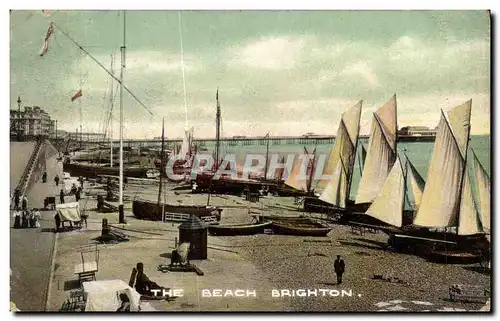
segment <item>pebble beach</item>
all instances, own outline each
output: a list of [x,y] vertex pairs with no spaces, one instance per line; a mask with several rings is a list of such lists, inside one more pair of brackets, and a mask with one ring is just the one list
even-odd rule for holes
[[[484,306],[484,302],[452,302],[449,298],[448,289],[451,284],[464,284],[480,286],[491,290],[489,274],[484,272],[477,264],[440,264],[412,255],[391,252],[385,248],[387,236],[382,233],[353,234],[349,226],[333,225],[328,237],[306,237],[262,234],[250,236],[208,236],[208,259],[191,261],[203,271],[203,277],[191,272],[162,272],[157,270],[158,265],[169,263],[168,255],[175,247],[179,223],[137,220],[132,213],[131,202],[134,197],[153,200],[157,197],[157,186],[128,184],[124,192],[126,224],[118,224],[118,213],[96,213],[96,195],[104,191],[87,187],[87,195],[79,201],[89,216],[87,228],[57,234],[52,276],[47,307],[49,311],[57,311],[75,285],[74,266],[82,261],[80,250],[95,247],[96,239],[101,233],[102,218],[106,218],[115,229],[128,236],[128,241],[115,244],[98,244],[99,258],[99,270],[97,280],[120,279],[128,283],[132,268],[139,262],[143,262],[147,276],[164,287],[183,290],[183,296],[171,301],[150,301],[151,306],[158,311],[247,311],[252,312],[271,311],[323,312],[416,311],[476,311]],[[250,203],[241,197],[226,195],[211,195],[210,204],[223,207],[221,224],[250,223],[254,214],[293,216],[304,215],[291,197],[264,197],[257,203]],[[164,198],[168,204],[207,204],[207,194],[191,194],[189,190],[174,191],[175,184],[166,184]],[[332,264],[338,254],[347,262],[342,285],[337,284]],[[373,279],[374,275],[390,276],[401,281],[393,282]]]

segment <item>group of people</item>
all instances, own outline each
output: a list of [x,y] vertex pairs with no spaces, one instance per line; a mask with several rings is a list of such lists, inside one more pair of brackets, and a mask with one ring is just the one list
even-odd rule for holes
[[[16,188],[14,192],[13,198],[14,202],[14,210],[16,210],[16,211],[20,209],[24,211],[26,211],[28,206],[28,200],[26,196],[27,195],[21,195],[21,194],[20,190]],[[19,206],[20,204],[21,202],[21,207]]]
[[16,210],[14,214],[14,228],[39,228],[40,226],[40,212],[36,209],[34,208],[29,211],[27,210],[18,211]]

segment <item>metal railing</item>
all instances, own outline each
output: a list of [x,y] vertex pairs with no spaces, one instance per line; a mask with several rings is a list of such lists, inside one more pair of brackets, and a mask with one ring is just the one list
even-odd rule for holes
[[37,160],[39,156],[45,141],[41,139],[37,141],[33,151],[30,157],[22,175],[16,188],[20,191],[20,195],[24,195],[26,191],[32,174]]

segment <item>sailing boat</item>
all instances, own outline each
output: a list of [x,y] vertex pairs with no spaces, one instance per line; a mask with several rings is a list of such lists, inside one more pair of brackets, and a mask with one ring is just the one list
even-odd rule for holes
[[[189,219],[192,214],[193,214],[210,224],[218,224],[221,218],[222,209],[218,207],[212,206],[182,205],[161,203],[161,195],[164,176],[164,171],[161,171],[160,176],[160,181],[158,193],[158,202],[138,199],[133,199],[132,212],[136,218],[157,221],[162,221],[166,220],[175,221],[184,221]],[[162,131],[162,144],[161,159],[164,160],[164,124],[163,122]],[[164,167],[166,163],[162,162],[162,167]]]
[[361,178],[355,202],[349,200],[354,165],[359,133],[359,125],[362,101],[343,114],[334,145],[331,151],[325,173],[332,175],[326,186],[324,180],[318,183],[319,188],[325,186],[323,192],[319,198],[311,197],[306,198],[304,202],[304,210],[309,212],[332,213],[342,214],[342,221],[351,220],[350,214],[357,213],[364,213],[379,193],[396,159],[397,129],[397,110],[396,94],[373,114],[369,144],[367,153],[361,148],[361,159],[363,166]]
[[[97,178],[100,176],[106,177],[107,176],[118,177],[120,174],[120,167],[113,167],[114,156],[113,155],[113,143],[110,131],[110,149],[109,164],[103,162],[107,161],[106,157],[101,156],[103,149],[97,149],[91,157],[87,152],[88,157],[84,158],[80,156],[74,157],[71,159],[78,162],[73,163],[64,161],[63,165],[63,171],[70,173],[71,176],[79,177],[80,176],[90,178]],[[140,166],[141,161],[139,159],[134,166],[130,161],[123,169],[123,173],[126,177],[147,178],[149,173],[154,167]],[[108,122],[111,123],[110,129],[112,129],[112,112],[114,100],[113,89],[115,83],[111,82],[110,89],[110,105],[109,118]],[[113,58],[112,58],[110,71],[112,76],[114,75],[113,68]]]
[[482,226],[484,231],[489,234],[490,232],[490,202],[491,194],[490,179],[484,168],[481,164],[473,150],[472,152],[474,161],[473,165],[475,174],[476,186],[476,191],[478,195],[479,201],[480,217]]
[[[432,250],[432,254],[449,257],[455,255],[459,257],[476,257],[470,253],[463,254],[463,251],[472,251],[484,249],[487,243],[480,216],[476,208],[472,192],[469,174],[467,168],[467,155],[470,126],[471,100],[454,108],[446,115],[443,110],[438,128],[434,149],[429,168],[427,181],[419,199],[418,195],[419,187],[415,188],[414,197],[418,207],[415,216],[410,224],[403,224],[402,215],[402,210],[404,203],[404,185],[405,180],[398,157],[376,198],[365,213],[389,225],[380,229],[390,235],[389,242],[394,247],[419,245],[431,243],[438,244],[445,247],[445,251]],[[461,250],[460,254],[450,249]],[[484,204],[485,209],[489,204]]]
[[247,189],[251,192],[256,192],[262,189],[263,185],[269,185],[269,183],[262,182],[258,180],[252,179],[233,178],[228,175],[222,174],[218,178],[216,174],[219,170],[224,171],[231,170],[235,172],[236,168],[228,168],[231,166],[231,162],[224,161],[220,155],[220,136],[221,112],[218,89],[217,88],[216,97],[216,142],[214,160],[214,165],[211,170],[206,171],[196,174],[195,182],[196,184],[196,191],[199,192],[206,191],[211,193],[231,194],[241,196]]
[[320,180],[316,186],[317,189],[324,189],[319,198],[312,196],[307,197],[304,201],[304,210],[310,212],[321,212],[325,210],[328,212],[334,209],[345,209],[348,204],[356,153],[356,148],[358,144],[360,118],[362,109],[362,101],[359,101],[357,104],[342,114],[337,133],[334,145],[331,149],[327,165],[323,173],[332,177],[329,181]]
[[296,158],[289,174],[286,178],[283,184],[280,184],[271,189],[274,193],[280,196],[287,196],[304,197],[310,195],[314,195],[314,191],[312,189],[312,182],[314,171],[314,166],[316,155],[316,148],[311,154],[304,146],[304,153],[297,158]]
[[368,151],[355,202],[358,211],[368,207],[372,203],[379,193],[396,159],[397,131],[397,111],[396,94],[394,94],[389,101],[379,108],[373,115]]

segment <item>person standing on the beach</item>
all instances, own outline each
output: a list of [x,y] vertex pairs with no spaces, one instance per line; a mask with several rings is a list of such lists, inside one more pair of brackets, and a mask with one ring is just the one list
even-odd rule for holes
[[22,209],[23,211],[27,211],[28,201],[27,197],[25,196],[27,195],[23,195],[22,200]]
[[20,193],[19,189],[16,188],[14,192],[14,205],[15,205],[14,209],[17,210],[19,209],[19,205],[20,197],[21,196]]
[[60,203],[62,204],[66,203],[64,201],[64,192],[62,188],[60,191]]
[[342,276],[345,270],[345,262],[340,257],[340,255],[337,255],[337,258],[334,263],[334,270],[336,274],[337,278],[337,283],[340,284],[342,283]]
[[56,175],[54,179],[56,186],[60,185],[59,184],[59,182],[60,180],[58,175]]
[[58,232],[60,228],[61,224],[61,220],[59,215],[56,211],[56,213],[54,217],[55,222],[56,226],[56,232]]

